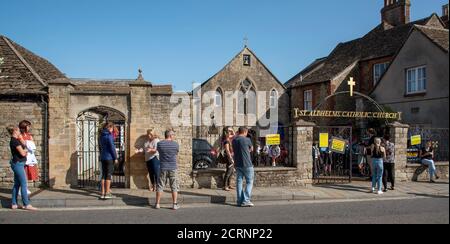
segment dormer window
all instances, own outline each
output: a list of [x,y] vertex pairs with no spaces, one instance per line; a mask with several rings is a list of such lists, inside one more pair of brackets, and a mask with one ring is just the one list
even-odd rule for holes
[[244,54],[243,57],[243,65],[246,66],[251,66],[251,55],[248,55]]

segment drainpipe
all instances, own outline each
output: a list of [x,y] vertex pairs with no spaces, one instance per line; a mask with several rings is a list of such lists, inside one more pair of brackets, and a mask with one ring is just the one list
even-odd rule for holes
[[44,163],[42,168],[44,177],[43,184],[50,187],[49,182],[48,176],[49,168],[48,147],[48,116],[48,104],[45,100],[45,96],[43,94],[41,97],[41,102],[44,107],[44,114],[43,143],[43,151],[42,149],[43,159]]

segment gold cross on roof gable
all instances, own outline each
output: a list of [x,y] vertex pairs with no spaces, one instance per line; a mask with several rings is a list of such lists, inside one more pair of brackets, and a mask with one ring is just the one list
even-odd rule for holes
[[348,84],[350,87],[350,96],[353,96],[354,90],[354,86],[356,86],[356,82],[355,82],[353,77],[350,77],[350,81],[349,79]]

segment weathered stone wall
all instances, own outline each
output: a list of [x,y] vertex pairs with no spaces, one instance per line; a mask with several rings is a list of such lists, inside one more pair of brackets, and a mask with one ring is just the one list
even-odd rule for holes
[[50,186],[56,188],[66,188],[77,185],[77,172],[76,155],[74,150],[76,141],[75,121],[70,116],[70,93],[73,89],[72,85],[66,81],[62,82],[55,82],[49,84],[49,152],[49,174]]
[[[417,164],[408,164],[407,166],[406,164],[406,168],[404,171],[406,174],[408,181],[421,181],[428,182],[430,178],[429,177],[429,173],[428,168],[421,166],[423,165]],[[436,162],[436,171],[440,178],[443,179],[449,179],[449,164],[448,162],[444,162],[442,163],[438,162],[437,164]]]
[[[191,175],[192,171],[192,126],[181,126],[173,125],[170,119],[170,115],[174,108],[179,105],[170,103],[171,94],[151,94],[151,102],[152,112],[150,118],[150,123],[147,129],[154,128],[163,140],[164,136],[164,131],[168,129],[175,129],[175,140],[180,144],[180,151],[178,159],[178,163],[179,183],[181,187],[190,187],[192,184],[192,179]],[[188,113],[189,118],[184,118],[191,121],[190,114],[192,113]],[[186,108],[186,109],[190,109],[190,102]],[[180,114],[180,120],[183,119]]]
[[396,123],[390,125],[391,140],[395,145],[395,160],[396,180],[401,181],[405,181],[410,180],[406,171],[407,159],[407,142],[408,132],[409,126],[401,124],[396,122]]
[[312,155],[313,135],[313,131],[315,124],[301,120],[295,123],[294,134],[294,148],[293,157],[294,165],[297,168],[298,180],[304,184],[312,184],[312,176],[313,166]]
[[[407,150],[408,132],[410,126],[398,123],[394,123],[390,125],[390,130],[392,141],[395,145],[395,163],[396,173],[395,171],[397,181],[428,181],[429,179],[428,169],[419,164],[407,164]],[[443,179],[449,179],[449,162],[436,162],[437,171],[438,175]]]
[[129,180],[129,186],[131,189],[148,188],[147,169],[146,171],[144,155],[140,153],[136,153],[135,150],[144,147],[146,131],[151,123],[150,119],[152,107],[150,103],[150,90],[151,88],[149,84],[141,83],[143,84],[130,84],[130,116],[129,120],[130,124],[129,139],[129,151],[130,159],[128,162],[127,168],[129,169],[126,173]]
[[23,98],[19,100],[0,100],[0,180],[0,187],[9,187],[13,185],[14,176],[10,168],[9,162],[11,158],[11,154],[9,145],[10,141],[10,137],[5,128],[9,125],[18,125],[21,120],[29,120],[32,124],[32,134],[37,147],[36,155],[39,163],[38,165],[40,174],[40,180],[34,184],[30,181],[30,186],[39,186],[44,178],[45,171],[44,169],[46,162],[43,157],[45,157],[45,151],[43,154],[44,146],[43,148],[44,138],[43,134],[44,127],[45,107],[41,102]]
[[[299,172],[294,168],[255,168],[254,187],[285,187],[304,186],[308,184],[307,181],[303,180]],[[211,170],[197,171],[195,172],[195,176],[193,179],[191,187],[193,188],[218,189],[223,188],[224,184],[223,179],[225,173],[225,169],[209,169]],[[232,177],[231,182],[232,186],[235,186],[236,178],[235,180],[236,173]]]

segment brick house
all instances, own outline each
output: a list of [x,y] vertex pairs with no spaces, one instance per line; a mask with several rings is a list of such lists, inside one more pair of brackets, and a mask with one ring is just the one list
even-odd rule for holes
[[[393,60],[400,49],[408,38],[411,31],[415,25],[438,28],[444,28],[444,23],[437,14],[433,14],[429,17],[412,22],[410,22],[410,0],[385,0],[383,9],[381,11],[381,23],[361,38],[338,44],[334,50],[326,57],[315,60],[313,63],[292,78],[285,84],[291,94],[291,101],[292,107],[308,110],[314,109],[322,101],[328,96],[340,91],[344,91],[348,90],[347,82],[351,76],[356,80],[356,84],[355,90],[364,94],[369,95]],[[327,105],[329,109],[336,109],[336,104],[331,103]],[[353,106],[350,110],[354,110]]]

